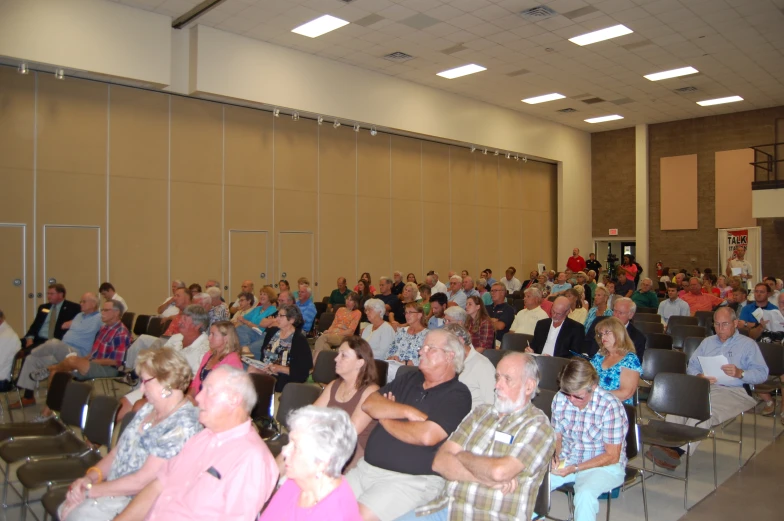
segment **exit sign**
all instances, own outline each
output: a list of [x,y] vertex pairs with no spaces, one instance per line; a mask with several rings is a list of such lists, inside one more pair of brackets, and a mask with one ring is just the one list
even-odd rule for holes
[[612,236],[617,236],[618,234],[618,229],[609,229],[609,235]]

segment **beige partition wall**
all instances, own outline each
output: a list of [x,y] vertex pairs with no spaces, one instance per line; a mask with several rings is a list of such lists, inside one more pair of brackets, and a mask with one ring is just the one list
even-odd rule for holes
[[488,267],[498,274],[511,264],[524,274],[539,262],[552,266],[556,244],[556,165],[518,161],[426,140],[342,127],[213,102],[74,79],[58,80],[43,74],[18,75],[13,69],[0,68],[0,224],[12,258],[0,273],[0,304],[20,330],[29,319],[50,277],[66,285],[73,300],[83,291],[96,291],[99,281],[110,280],[136,313],[151,313],[168,296],[170,278],[203,284],[209,278],[219,279],[229,301],[234,300],[243,280],[251,279],[257,289],[286,277],[293,286],[300,276],[311,280],[317,300],[330,293],[338,276],[345,276],[352,288],[360,273],[368,270],[375,280],[396,270],[414,273],[421,282],[426,271],[468,270],[473,276]]

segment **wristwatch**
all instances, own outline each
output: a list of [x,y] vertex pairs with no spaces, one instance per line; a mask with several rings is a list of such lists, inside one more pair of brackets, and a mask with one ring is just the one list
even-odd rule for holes
[[743,370],[741,370],[741,374],[740,377],[741,381],[743,379],[745,375],[745,371]]

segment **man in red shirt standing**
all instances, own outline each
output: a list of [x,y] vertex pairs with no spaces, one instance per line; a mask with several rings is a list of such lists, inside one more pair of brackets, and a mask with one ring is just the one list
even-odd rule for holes
[[579,255],[579,248],[574,248],[572,256],[568,260],[566,264],[567,268],[568,269],[575,273],[577,273],[581,271],[585,271],[586,267],[586,262],[584,258]]

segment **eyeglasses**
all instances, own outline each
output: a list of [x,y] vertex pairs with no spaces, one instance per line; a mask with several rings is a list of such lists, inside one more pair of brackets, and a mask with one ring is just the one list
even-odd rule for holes
[[427,345],[427,344],[422,346],[418,351],[422,354],[427,354],[434,350],[438,350],[445,351],[444,348],[435,346]]
[[596,337],[597,339],[601,339],[602,337],[607,336],[613,334],[613,332],[609,330],[605,330],[607,331],[596,332]]
[[141,382],[142,384],[146,384],[151,381],[157,378],[155,377],[150,377],[152,378],[142,379]]
[[504,292],[505,294],[506,290],[504,289],[500,289],[500,288],[498,289],[491,289],[491,293],[497,293]]
[[714,325],[717,328],[727,328],[734,325],[734,322],[715,322]]
[[586,400],[592,393],[594,391],[590,390],[585,392],[583,396],[580,396],[576,394],[570,393],[568,393],[562,390],[558,391],[567,397],[567,398],[575,400],[582,401]]
[[279,313],[278,316],[278,318],[287,318],[287,315]]

